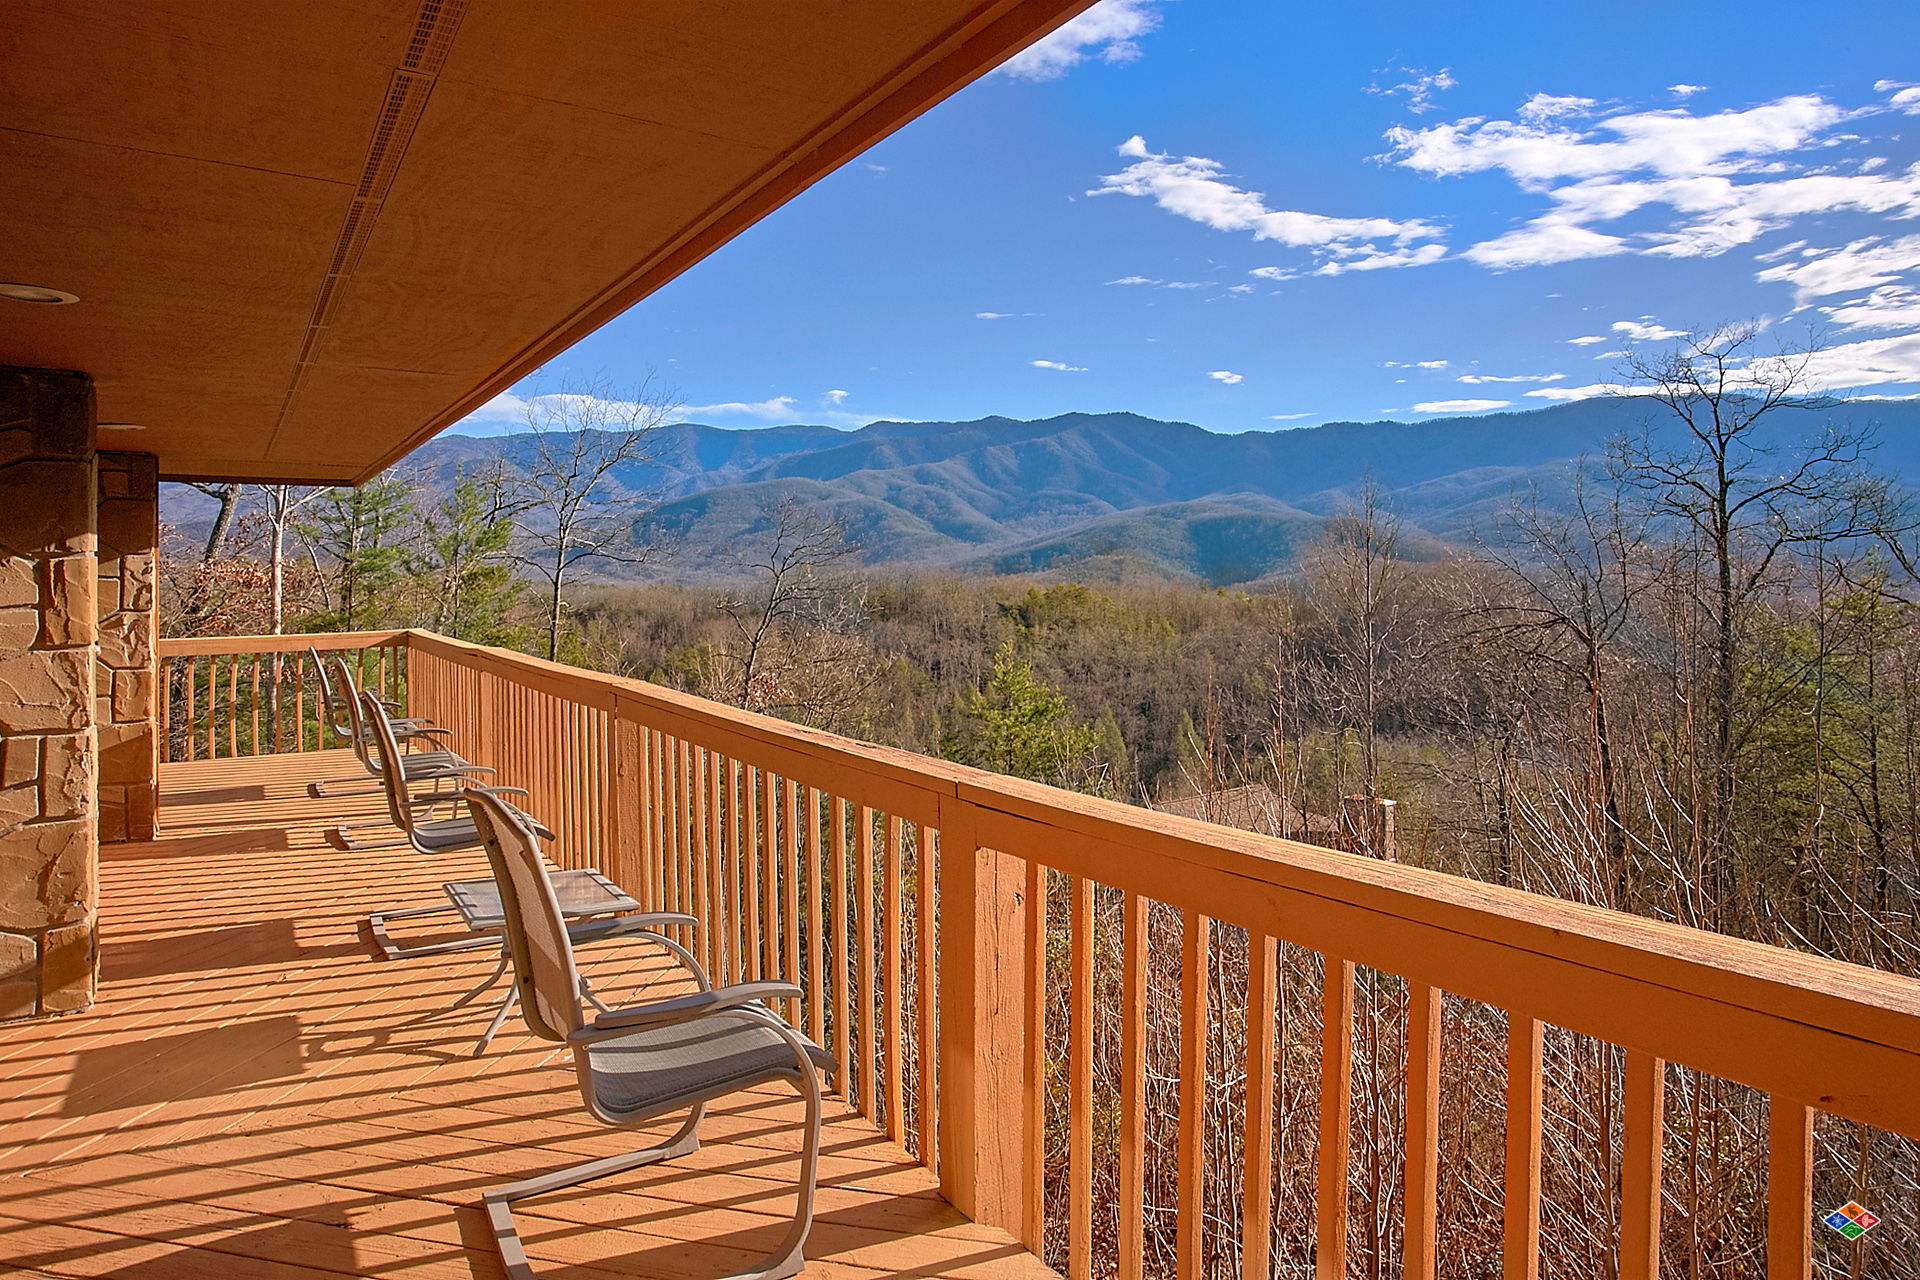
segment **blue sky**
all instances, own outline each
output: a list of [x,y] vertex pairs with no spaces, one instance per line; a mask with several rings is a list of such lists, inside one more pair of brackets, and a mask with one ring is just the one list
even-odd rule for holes
[[1920,396],[1920,5],[1905,3],[1751,3],[1727,18],[1643,0],[1299,5],[1263,0],[1106,0],[1075,23],[846,166],[456,429],[488,435],[522,423],[526,396],[658,379],[690,420],[733,427],[1126,410],[1231,431],[1536,407],[1604,391],[1626,346],[1731,320],[1762,319],[1790,343],[1820,336],[1819,376],[1832,388],[1885,396]]

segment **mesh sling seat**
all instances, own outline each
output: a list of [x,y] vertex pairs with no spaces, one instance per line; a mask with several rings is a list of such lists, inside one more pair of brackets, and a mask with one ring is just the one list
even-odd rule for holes
[[791,1084],[806,1102],[795,1213],[786,1236],[761,1263],[735,1280],[776,1280],[799,1272],[811,1223],[821,1133],[822,1073],[834,1071],[835,1060],[771,1011],[763,1001],[801,997],[799,988],[787,982],[763,981],[738,984],[602,1013],[590,1022],[584,1020],[573,953],[534,828],[496,795],[470,789],[467,800],[502,895],[508,942],[524,1018],[536,1036],[570,1045],[583,1102],[590,1113],[609,1125],[627,1127],[686,1111],[686,1118],[670,1138],[657,1146],[579,1164],[487,1192],[484,1199],[498,1248],[511,1280],[532,1280],[533,1274],[513,1223],[511,1204],[693,1152],[700,1145],[697,1132],[707,1102],[768,1082]]

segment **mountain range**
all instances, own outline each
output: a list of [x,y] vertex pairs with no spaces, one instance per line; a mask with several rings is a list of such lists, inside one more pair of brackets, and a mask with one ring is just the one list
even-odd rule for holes
[[[649,575],[690,581],[724,576],[740,550],[764,543],[775,505],[790,498],[837,519],[871,566],[1099,577],[1164,576],[1235,585],[1284,571],[1327,518],[1347,508],[1368,481],[1404,525],[1406,546],[1415,554],[1435,554],[1496,523],[1518,493],[1536,493],[1548,505],[1564,500],[1575,461],[1600,456],[1621,433],[1672,434],[1672,419],[1652,401],[1603,397],[1528,411],[1407,423],[1380,421],[1229,435],[1126,413],[1071,413],[1032,422],[994,416],[968,422],[878,422],[854,431],[803,425],[734,430],[684,422],[657,429],[648,459],[615,472],[619,489],[660,496],[636,527],[636,537],[672,551]],[[1876,466],[1904,479],[1920,479],[1920,402],[1848,401],[1824,409],[1781,412],[1767,438],[1787,447],[1831,427],[1874,427]],[[525,456],[530,438],[442,436],[406,460],[429,490],[447,487],[458,473]],[[170,486],[163,517],[190,532],[209,518],[209,500],[182,486]]]

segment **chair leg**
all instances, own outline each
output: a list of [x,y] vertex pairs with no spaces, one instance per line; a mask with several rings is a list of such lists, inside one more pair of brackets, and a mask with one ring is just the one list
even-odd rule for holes
[[800,1090],[807,1103],[806,1129],[802,1147],[795,1214],[786,1237],[757,1267],[725,1278],[725,1280],[782,1280],[798,1273],[805,1266],[804,1247],[811,1228],[821,1136],[822,1093],[818,1073],[811,1070],[804,1072]]
[[393,959],[442,954],[499,944],[497,934],[476,934],[437,943],[409,946],[399,943],[388,934],[386,927],[387,921],[458,912],[450,903],[410,908],[396,908],[370,914],[367,919],[376,944],[385,958]]
[[510,1280],[535,1280],[511,1216],[511,1203],[560,1190],[690,1153],[700,1146],[696,1130],[704,1114],[704,1106],[696,1106],[678,1131],[664,1144],[630,1153],[594,1160],[528,1179],[485,1193],[484,1202],[498,1249]]

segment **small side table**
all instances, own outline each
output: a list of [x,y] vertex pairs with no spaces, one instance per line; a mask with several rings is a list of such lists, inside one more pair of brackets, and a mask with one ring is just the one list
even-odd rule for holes
[[[449,1007],[455,1010],[476,999],[495,984],[511,964],[509,945],[504,933],[504,909],[497,883],[492,878],[445,883],[441,888],[451,904],[474,934],[499,934],[501,955],[494,970],[478,985]],[[562,915],[567,920],[581,920],[641,910],[641,904],[598,871],[586,868],[552,872],[549,877]],[[483,1053],[517,1002],[518,986],[512,984],[474,1048],[474,1057]],[[580,995],[603,1013],[611,1009],[594,994],[584,974],[580,977]]]

